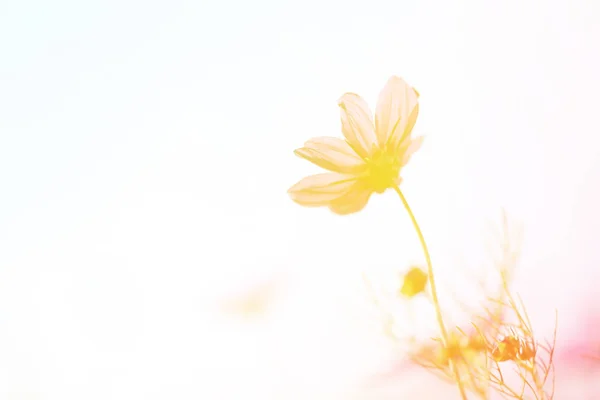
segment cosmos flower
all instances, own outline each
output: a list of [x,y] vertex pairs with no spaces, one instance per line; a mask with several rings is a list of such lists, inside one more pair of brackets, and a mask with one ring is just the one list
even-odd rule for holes
[[382,193],[387,189],[396,187],[401,183],[400,171],[407,164],[411,156],[421,145],[423,137],[411,138],[411,133],[417,118],[419,109],[418,99],[419,94],[401,78],[392,75],[379,95],[374,119],[366,102],[355,93],[346,93],[338,101],[341,113],[342,132],[346,140],[333,137],[316,137],[306,142],[303,147],[296,150],[294,154],[332,172],[313,175],[302,179],[288,190],[293,201],[304,206],[326,206],[335,213],[342,215],[358,212],[364,208],[373,192]]

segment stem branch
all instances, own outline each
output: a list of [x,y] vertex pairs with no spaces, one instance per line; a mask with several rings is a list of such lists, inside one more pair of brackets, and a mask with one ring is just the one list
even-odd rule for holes
[[[398,186],[393,186],[394,190],[396,191],[409,215],[422,247],[426,261],[431,290],[432,300],[435,308],[437,320],[441,334],[444,348],[447,348],[449,340],[448,339],[448,333],[445,326],[438,297],[431,259],[426,242],[419,225],[404,195]],[[462,399],[467,400],[467,396],[461,380],[460,373],[453,363],[453,360],[449,359],[449,364],[451,369],[454,373],[455,377]]]

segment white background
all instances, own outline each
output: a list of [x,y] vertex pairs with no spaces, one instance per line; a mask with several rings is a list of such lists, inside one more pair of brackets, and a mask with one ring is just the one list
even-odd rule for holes
[[[286,188],[315,169],[292,153],[312,136],[341,136],[336,99],[346,91],[360,93],[372,106],[389,75],[400,75],[421,92],[421,111],[414,133],[428,136],[404,173],[404,189],[428,238],[441,282],[461,282],[455,260],[485,256],[478,235],[489,220],[498,220],[501,206],[525,225],[526,243],[517,284],[542,332],[548,330],[556,306],[567,338],[582,307],[582,294],[595,290],[600,258],[597,248],[600,165],[599,5],[594,1],[376,1],[372,2],[278,1],[15,1],[0,1],[0,399],[192,399],[339,398],[359,378],[377,369],[390,350],[380,338],[361,291],[359,271],[380,268],[398,270],[423,259],[408,220],[393,192],[374,197],[362,213],[344,218],[291,203]],[[277,289],[267,314],[250,322],[221,314],[220,301],[275,275]]]

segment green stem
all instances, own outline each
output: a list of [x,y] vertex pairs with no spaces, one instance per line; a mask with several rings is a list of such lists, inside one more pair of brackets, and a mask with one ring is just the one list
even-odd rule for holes
[[[404,195],[398,186],[393,186],[394,190],[396,191],[411,219],[414,228],[417,234],[423,250],[426,261],[431,290],[432,300],[435,308],[437,320],[442,338],[443,346],[447,349],[448,341],[448,333],[445,326],[438,297],[431,259],[426,242],[419,225]],[[461,380],[460,373],[454,366],[453,360],[449,359],[449,364],[451,369],[454,373],[455,377],[462,399],[467,400],[467,396]]]

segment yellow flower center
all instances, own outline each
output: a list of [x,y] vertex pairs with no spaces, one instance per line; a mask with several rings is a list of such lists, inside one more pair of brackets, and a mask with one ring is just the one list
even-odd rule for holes
[[376,193],[382,193],[387,189],[393,186],[400,173],[400,163],[398,157],[394,157],[389,151],[384,150],[380,150],[373,154],[373,158],[367,158],[366,160],[368,167],[366,174],[366,180]]

